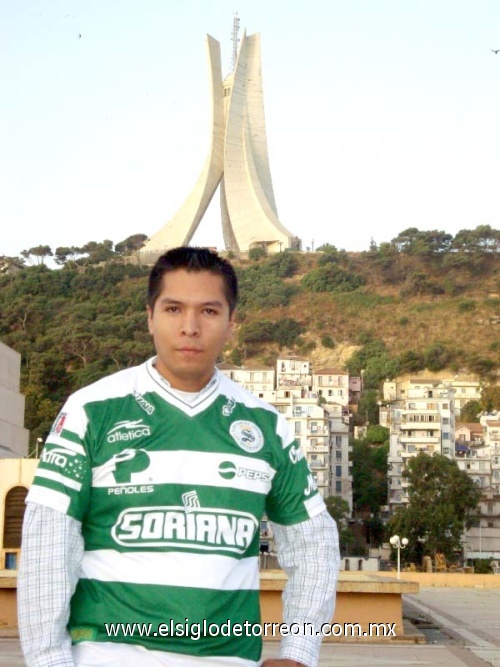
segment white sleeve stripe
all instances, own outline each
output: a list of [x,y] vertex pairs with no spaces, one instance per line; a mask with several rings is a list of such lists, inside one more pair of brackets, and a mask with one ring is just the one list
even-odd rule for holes
[[85,450],[83,446],[79,445],[57,435],[49,434],[46,441],[46,444],[52,444],[57,445],[76,453],[85,456],[86,454]]
[[32,485],[26,499],[26,503],[33,503],[47,507],[65,514],[67,514],[70,502],[70,498],[66,495],[64,493],[43,487]]
[[80,491],[82,484],[69,478],[68,478],[57,472],[38,468],[35,478],[35,484],[36,482],[36,477],[41,477],[52,480],[77,491]]

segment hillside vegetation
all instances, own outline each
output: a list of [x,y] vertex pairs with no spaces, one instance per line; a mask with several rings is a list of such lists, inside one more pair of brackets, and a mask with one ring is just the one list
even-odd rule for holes
[[[365,387],[377,390],[384,379],[425,369],[433,372],[445,369],[475,373],[487,382],[496,383],[500,369],[500,234],[487,226],[458,234],[454,239],[442,233],[405,230],[394,240],[363,253],[349,253],[328,244],[315,253],[286,252],[268,257],[253,250],[247,260],[233,260],[240,278],[241,297],[236,334],[225,358],[238,364],[262,363],[272,365],[279,354],[307,355],[316,365],[342,367],[357,375],[364,369]],[[63,401],[72,391],[115,370],[139,363],[154,352],[146,328],[145,299],[148,269],[137,264],[131,253],[133,246],[89,243],[86,250],[59,248],[57,270],[48,269],[43,263],[51,248],[41,247],[22,252],[25,260],[39,263],[0,276],[0,340],[22,354],[22,390],[26,397],[26,425],[34,439],[45,436]]]

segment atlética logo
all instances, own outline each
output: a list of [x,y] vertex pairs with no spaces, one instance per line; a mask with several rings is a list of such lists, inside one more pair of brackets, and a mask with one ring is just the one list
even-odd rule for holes
[[151,435],[151,430],[149,425],[143,423],[142,419],[133,421],[125,420],[118,422],[107,432],[107,440],[109,443],[122,442],[127,442]]
[[255,453],[261,450],[264,444],[264,438],[262,432],[258,426],[252,422],[240,420],[232,423],[230,429],[230,434],[242,449],[250,453]]

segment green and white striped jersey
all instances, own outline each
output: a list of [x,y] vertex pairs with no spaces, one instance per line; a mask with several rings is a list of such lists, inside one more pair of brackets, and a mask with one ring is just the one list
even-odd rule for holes
[[256,661],[260,658],[261,640],[255,636],[207,636],[197,640],[189,636],[143,636],[107,635],[105,623],[149,623],[155,625],[177,623],[260,623],[258,562],[260,521],[264,513],[274,522],[290,525],[317,515],[325,508],[301,450],[290,433],[287,422],[276,410],[218,372],[191,404],[178,396],[154,369],[154,359],[139,366],[116,373],[71,395],[54,423],[27,500],[54,508],[81,521],[85,548],[81,576],[72,600],[69,628],[74,643],[87,640],[140,644],[146,648],[198,656],[233,656]]

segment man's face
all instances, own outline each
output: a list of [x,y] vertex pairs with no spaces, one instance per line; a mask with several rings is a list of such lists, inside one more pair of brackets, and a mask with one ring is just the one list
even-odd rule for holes
[[223,278],[208,271],[190,272],[180,269],[164,274],[162,288],[153,309],[148,306],[148,326],[153,339],[157,354],[156,370],[168,380],[173,388],[193,392],[201,390],[208,382],[213,375],[215,363],[225,344],[231,336],[234,328],[234,314],[230,316],[228,303],[223,288]]

